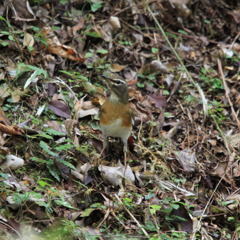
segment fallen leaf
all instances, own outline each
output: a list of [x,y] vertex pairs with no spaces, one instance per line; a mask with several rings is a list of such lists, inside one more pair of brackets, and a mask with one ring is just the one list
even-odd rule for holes
[[57,115],[64,118],[70,118],[71,114],[71,111],[68,106],[64,103],[58,100],[52,100],[49,104],[49,108]]
[[29,47],[33,47],[34,43],[34,39],[32,35],[26,32],[24,34],[23,45]]
[[185,148],[185,149],[176,153],[176,156],[179,162],[185,171],[190,172],[191,172],[195,171],[196,155],[194,151],[193,153],[191,149],[189,149]]
[[114,167],[105,166],[101,165],[98,168],[98,169],[101,173],[104,179],[111,184],[115,186],[120,186],[121,183],[123,179],[125,179],[132,183],[134,183],[135,179],[135,177],[129,165],[126,166],[126,167],[119,163],[118,166]]
[[20,132],[20,128],[16,126],[8,126],[4,124],[0,123],[0,130],[3,134],[4,133],[11,135],[24,135]]
[[2,170],[8,170],[6,169],[15,170],[23,166],[24,164],[24,160],[20,158],[13,155],[8,155],[6,156],[6,160],[1,166]]
[[93,115],[97,115],[99,111],[99,108],[95,108],[97,107],[90,109],[87,110],[81,109],[77,112],[77,119],[87,117],[85,116]]
[[156,93],[153,94],[148,96],[148,99],[154,103],[157,108],[165,108],[166,106],[166,97],[162,95],[160,95]]
[[50,27],[44,27],[42,30],[42,32],[48,44],[47,50],[49,53],[53,53],[62,57],[75,61],[79,62],[83,62],[84,60],[84,58],[80,57],[80,56],[76,51],[76,50],[71,47],[64,45],[62,45],[51,29]]
[[119,72],[128,66],[126,65],[112,64],[111,65],[110,70],[113,72]]
[[109,20],[110,23],[115,30],[117,30],[121,28],[121,25],[118,17],[114,16],[111,16]]

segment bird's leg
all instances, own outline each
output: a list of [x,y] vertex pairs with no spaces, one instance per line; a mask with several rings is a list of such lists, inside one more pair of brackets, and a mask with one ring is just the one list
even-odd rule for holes
[[124,153],[124,166],[128,165],[127,164],[127,141],[122,142],[124,143],[123,151]]
[[103,154],[105,150],[109,151],[109,146],[107,136],[103,136],[104,140],[103,138],[103,148],[100,154],[100,156],[103,156]]

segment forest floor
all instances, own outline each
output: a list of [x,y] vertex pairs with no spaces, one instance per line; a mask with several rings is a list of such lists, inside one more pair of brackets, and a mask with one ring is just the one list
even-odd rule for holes
[[[37,0],[0,0],[0,131],[0,154],[1,158],[0,185],[0,239],[44,240],[99,239],[149,239],[153,240],[190,239],[240,239],[239,203],[240,199],[240,36],[240,2],[223,0],[188,0],[144,1],[128,0],[124,1],[80,0],[45,1]],[[134,123],[127,156],[127,166],[123,165],[123,146],[119,139],[109,138],[110,150],[102,155],[103,145],[98,113],[101,106],[109,94],[109,89],[102,75],[125,79],[129,88],[129,101],[133,113]]]

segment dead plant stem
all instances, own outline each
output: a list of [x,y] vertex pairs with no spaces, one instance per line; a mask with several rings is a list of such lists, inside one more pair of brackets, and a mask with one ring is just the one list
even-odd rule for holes
[[143,227],[139,222],[127,208],[122,201],[117,195],[118,194],[114,194],[117,200],[121,203],[123,207],[130,216],[136,223],[140,229],[141,229],[145,236],[149,237],[149,235]]

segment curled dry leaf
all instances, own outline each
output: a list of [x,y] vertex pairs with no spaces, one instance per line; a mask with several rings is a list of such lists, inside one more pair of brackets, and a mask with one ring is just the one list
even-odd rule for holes
[[34,39],[32,35],[26,32],[24,34],[23,45],[29,47],[33,47],[34,43]]
[[120,186],[121,183],[123,179],[125,179],[130,182],[133,183],[134,183],[135,179],[135,177],[129,165],[126,166],[126,167],[121,164],[122,165],[120,165],[116,167],[112,167],[100,165],[98,168],[102,175],[105,180],[111,184],[115,186]]
[[8,169],[12,170],[16,170],[24,165],[24,160],[13,155],[8,155],[6,156],[6,160],[1,166],[2,170],[6,170]]
[[4,133],[11,135],[24,135],[21,133],[21,129],[19,127],[15,126],[10,126],[0,123],[0,130],[3,134]]
[[68,106],[64,103],[58,100],[52,100],[49,104],[49,108],[57,115],[64,118],[70,118],[71,114],[71,111]]
[[95,108],[84,110],[86,109],[80,109],[77,113],[77,119],[83,118],[87,116],[96,115],[98,114],[99,110],[99,108],[93,107]]
[[80,57],[80,55],[71,47],[64,45],[62,45],[58,39],[49,27],[44,27],[42,30],[42,32],[47,41],[48,44],[47,51],[68,59],[79,62],[83,62],[84,60],[84,58]]
[[195,170],[196,155],[194,151],[193,153],[192,150],[187,148],[182,151],[177,152],[176,155],[177,158],[179,162],[185,171],[190,172],[196,171]]
[[121,27],[121,25],[118,17],[114,16],[111,16],[109,20],[110,23],[112,27],[116,30],[120,29]]

